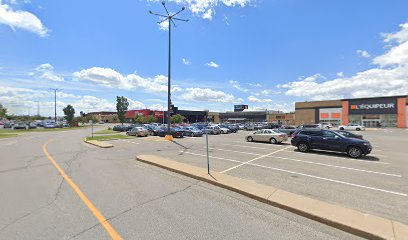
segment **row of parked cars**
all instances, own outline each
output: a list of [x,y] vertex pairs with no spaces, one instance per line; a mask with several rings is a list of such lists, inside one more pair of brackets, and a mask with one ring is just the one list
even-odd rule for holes
[[[198,123],[190,125],[186,124],[181,125],[173,124],[171,125],[170,132],[173,137],[182,137],[186,136],[195,137],[200,137],[206,134],[214,135],[235,133],[239,131],[240,127],[235,124],[215,124]],[[147,135],[164,137],[167,133],[167,125],[163,124],[135,124],[133,125],[118,125],[113,127],[114,131],[126,132],[127,135],[134,136],[149,136]]]
[[15,130],[24,129],[35,129],[38,127],[48,128],[52,128],[69,127],[69,126],[70,125],[65,122],[59,122],[55,123],[54,121],[43,121],[37,120],[39,121],[27,122],[20,122],[12,121],[4,122],[3,124],[3,128],[8,129],[6,128],[13,129],[17,129]]
[[299,126],[295,131],[290,134],[285,133],[278,128],[274,129],[262,129],[247,135],[245,139],[249,142],[257,141],[258,142],[268,142],[274,144],[278,144],[288,140],[289,136],[291,137],[291,144],[296,147],[301,152],[307,152],[313,149],[334,151],[347,153],[348,156],[354,158],[359,158],[364,155],[368,154],[372,151],[372,147],[369,141],[363,139],[363,135],[356,134],[343,130],[332,130],[319,128],[315,127]]

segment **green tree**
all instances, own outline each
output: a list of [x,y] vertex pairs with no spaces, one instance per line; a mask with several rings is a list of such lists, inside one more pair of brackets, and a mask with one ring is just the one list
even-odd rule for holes
[[0,118],[5,118],[7,113],[7,109],[5,107],[4,108],[2,104],[0,104]]
[[74,118],[75,110],[71,105],[67,105],[63,110],[65,117],[65,118],[70,125],[71,127],[73,119]]
[[185,117],[179,114],[177,114],[173,116],[172,115],[170,119],[171,123],[180,123],[184,121]]
[[157,122],[158,119],[151,115],[144,117],[144,123],[150,123],[148,124],[153,123]]
[[122,96],[121,97],[117,96],[117,101],[116,108],[119,120],[121,122],[122,126],[125,121],[125,115],[128,109],[129,104],[127,98],[126,98]]
[[137,115],[134,119],[135,122],[140,124],[144,123],[144,117],[139,115]]

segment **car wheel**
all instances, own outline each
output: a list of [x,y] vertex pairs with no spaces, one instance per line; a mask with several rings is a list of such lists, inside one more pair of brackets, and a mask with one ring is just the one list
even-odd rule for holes
[[360,158],[362,156],[362,152],[360,148],[358,147],[350,147],[347,151],[348,156],[349,156],[353,158]]
[[299,151],[301,152],[305,152],[309,151],[310,148],[308,144],[303,142],[302,142],[297,145],[299,146],[297,146]]
[[360,128],[356,128],[356,131],[360,131],[361,129]]
[[270,141],[271,144],[277,144],[278,143],[276,139],[275,138],[271,138]]
[[251,137],[247,137],[247,141],[249,142],[253,142],[253,138]]
[[344,128],[342,127],[340,127],[339,130],[344,130]]

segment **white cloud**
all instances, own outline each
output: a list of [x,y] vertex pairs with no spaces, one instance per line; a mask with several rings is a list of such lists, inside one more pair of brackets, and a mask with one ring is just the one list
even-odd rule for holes
[[[37,90],[28,88],[2,87],[0,89],[0,102],[8,109],[11,114],[36,114],[37,110],[37,101],[39,101],[41,114],[44,116],[52,116],[54,113],[54,93],[50,91]],[[63,92],[57,92],[57,115],[62,116],[62,108],[69,104],[71,104],[75,109],[78,116],[80,111],[86,112],[99,111],[116,111],[116,99],[107,100],[107,99],[89,95],[81,96]],[[146,108],[145,104],[128,98],[129,105],[129,109],[142,109]],[[159,110],[160,106],[158,103],[157,105],[153,105]]]
[[230,80],[229,82],[233,88],[237,89],[238,90],[243,92],[247,92],[249,90],[247,89],[246,89],[240,86],[239,82],[238,81]]
[[383,55],[376,57],[372,62],[381,66],[381,67],[407,65],[408,63],[408,23],[400,24],[401,30],[395,33],[383,34],[384,42],[391,44],[391,49]]
[[344,73],[343,72],[339,72],[335,75],[337,75],[337,77],[342,78],[344,77]]
[[[194,14],[203,18],[203,19],[212,20],[212,19],[215,14],[215,8],[220,5],[222,5],[228,7],[236,7],[234,6],[244,7],[255,1],[256,0],[170,0],[171,2],[175,2],[181,5],[186,5],[189,10]],[[160,0],[147,0],[150,1],[157,2]]]
[[213,61],[209,61],[211,62],[205,64],[209,67],[215,68],[219,68],[220,66],[214,62]]
[[261,87],[263,86],[259,83],[249,83],[250,86],[255,87]]
[[[158,23],[158,25],[160,30],[167,31],[169,30],[169,23],[168,21],[164,21],[160,23]],[[161,19],[160,20],[161,22]]]
[[167,107],[165,107],[160,104],[156,104],[149,106],[150,111],[151,110],[160,111],[166,111],[167,109]]
[[365,50],[357,50],[356,52],[358,56],[365,58],[369,58],[372,56]]
[[[74,72],[73,76],[75,80],[86,80],[98,85],[110,88],[117,88],[129,90],[134,89],[144,89],[150,92],[167,92],[167,77],[163,75],[158,75],[152,78],[144,78],[138,75],[134,74],[130,74],[125,76],[118,72],[110,68],[91,67],[91,68],[82,70],[78,72]],[[181,87],[175,86],[172,87],[172,93],[182,91]]]
[[257,96],[269,96],[273,94],[279,94],[282,92],[271,90],[263,90],[260,92],[254,94]]
[[16,10],[12,9],[9,5],[5,4],[0,0],[0,24],[4,24],[10,26],[14,30],[17,28],[32,32],[37,34],[42,37],[44,37],[48,35],[49,30],[46,28],[38,17],[31,13],[26,11]]
[[64,81],[64,78],[58,75],[54,72],[54,68],[51,64],[47,63],[39,65],[35,69],[35,73],[32,72],[28,74],[32,76],[37,76],[40,78],[49,80],[54,81],[60,81],[58,82]]
[[236,99],[233,95],[225,93],[226,92],[221,91],[217,91],[207,88],[187,88],[185,92],[180,98],[184,100],[190,101],[203,102],[221,102],[225,103],[242,102],[242,99]]
[[184,58],[182,58],[182,61],[184,65],[190,65],[191,63],[188,59]]
[[250,102],[261,103],[265,103],[272,102],[272,99],[261,99],[254,96],[249,96],[248,99]]
[[348,77],[341,76],[335,79],[319,82],[315,81],[322,76],[318,74],[301,80],[287,83],[278,87],[287,88],[286,95],[304,97],[308,97],[314,100],[332,99],[354,97],[370,97],[381,96],[404,95],[408,94],[408,23],[400,25],[402,29],[398,32],[389,34],[383,34],[385,42],[396,44],[382,55],[378,56],[373,60],[373,64],[377,64],[379,66],[355,74],[354,76]]

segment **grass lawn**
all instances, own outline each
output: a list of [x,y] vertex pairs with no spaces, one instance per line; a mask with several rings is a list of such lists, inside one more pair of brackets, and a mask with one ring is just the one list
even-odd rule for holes
[[0,133],[0,139],[7,138],[15,137],[19,135],[18,134],[12,133]]
[[132,138],[130,137],[125,135],[117,134],[113,134],[115,135],[110,135],[94,136],[93,138],[91,137],[87,137],[86,140],[92,140],[105,141],[117,139],[121,139]]
[[105,129],[107,130],[103,130],[95,132],[93,133],[95,134],[114,134],[118,132],[114,132],[116,131]]

